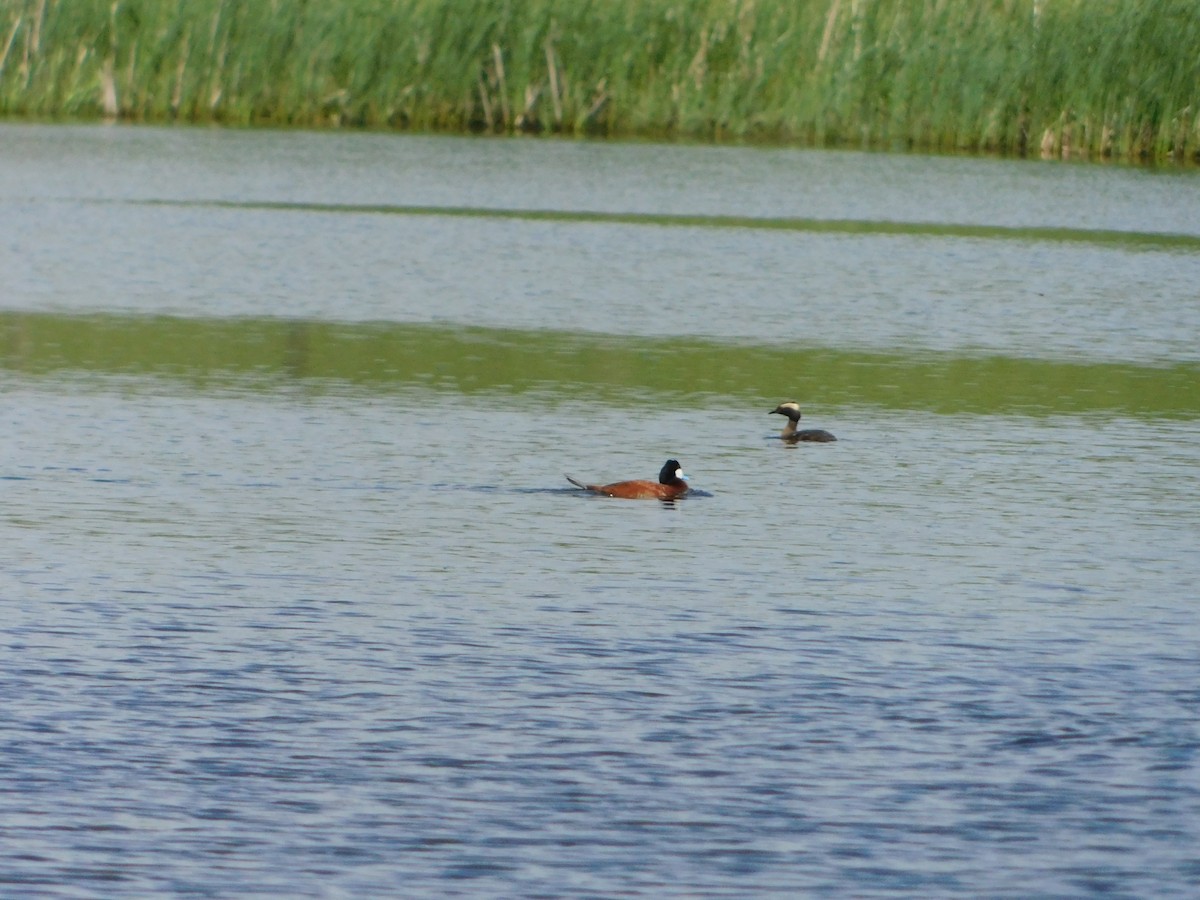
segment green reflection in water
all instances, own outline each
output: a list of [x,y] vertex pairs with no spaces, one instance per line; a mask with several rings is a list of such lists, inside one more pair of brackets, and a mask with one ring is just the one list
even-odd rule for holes
[[1013,227],[1009,226],[875,220],[846,220],[781,217],[613,212],[572,210],[506,209],[495,208],[369,204],[339,204],[256,201],[172,200],[118,201],[146,205],[373,215],[464,217],[472,218],[712,228],[751,228],[800,232],[860,235],[895,235],[976,238],[1097,244],[1123,247],[1127,249],[1200,251],[1200,235],[1056,227]]
[[1200,415],[1200,364],[1148,365],[925,353],[887,352],[740,344],[693,338],[657,338],[389,323],[354,324],[276,319],[207,319],[128,316],[76,316],[0,312],[2,366],[12,375],[150,376],[179,379],[199,389],[234,386],[248,390],[272,390],[283,384],[301,384],[313,390],[382,393],[419,387],[463,394],[491,392],[566,400],[589,398],[615,403],[725,397],[762,405],[790,398],[821,405],[860,405],[950,413],[1105,414],[1151,417],[1195,417]]

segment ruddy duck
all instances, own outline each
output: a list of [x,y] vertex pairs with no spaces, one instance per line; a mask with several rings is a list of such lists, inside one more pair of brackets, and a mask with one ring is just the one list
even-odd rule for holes
[[781,439],[787,442],[831,442],[837,440],[835,436],[829,432],[821,429],[797,429],[797,424],[801,418],[801,411],[799,405],[794,401],[786,401],[768,413],[785,415],[789,420],[780,435]]
[[603,485],[583,484],[570,476],[566,476],[568,481],[580,488],[607,496],[628,499],[648,499],[671,500],[681,497],[690,490],[678,460],[670,459],[664,465],[659,473],[658,482],[646,480],[630,480]]

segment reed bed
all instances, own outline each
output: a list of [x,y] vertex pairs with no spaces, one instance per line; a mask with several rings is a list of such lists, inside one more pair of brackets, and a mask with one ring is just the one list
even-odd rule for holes
[[0,0],[0,115],[430,130],[585,134],[784,142],[805,144],[1161,160],[1200,160],[1200,6],[1195,0],[522,0],[343,0],[331,3],[285,0]]

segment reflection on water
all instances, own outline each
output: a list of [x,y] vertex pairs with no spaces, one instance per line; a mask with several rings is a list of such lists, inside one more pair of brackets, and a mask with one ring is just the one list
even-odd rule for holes
[[[0,876],[21,895],[518,896],[882,896],[1075,895],[1184,896],[1194,877],[1200,720],[1194,592],[1200,482],[1198,419],[928,413],[908,408],[821,407],[840,442],[784,451],[762,400],[712,398],[701,410],[667,392],[605,404],[570,386],[552,404],[522,403],[513,394],[352,382],[335,391],[294,391],[291,377],[224,379],[221,366],[286,358],[288,323],[210,323],[229,341],[162,339],[204,374],[174,377],[151,339],[182,323],[127,323],[147,349],[114,353],[93,328],[61,323],[63,353],[89,367],[5,371],[0,641],[0,762],[11,784],[0,796]],[[666,454],[679,457],[705,498],[696,502],[581,501],[563,478],[652,477]]]
[[820,218],[604,212],[577,210],[505,209],[474,207],[308,203],[273,201],[216,201],[150,200],[125,202],[153,207],[222,209],[422,217],[490,219],[541,222],[618,224],[666,227],[742,228],[827,234],[872,235],[909,235],[950,238],[977,238],[1095,244],[1131,249],[1200,251],[1200,234],[1056,227],[1044,227],[880,220],[852,220]]
[[1200,174],[994,161],[712,148],[554,142],[443,140],[410,137],[120,128],[0,127],[0,309],[83,314],[403,323],[646,337],[682,337],[907,356],[926,350],[957,356],[1192,364],[1200,325],[1194,287],[1200,280]]
[[[450,141],[382,135],[0,125],[0,774],[0,890],[17,896],[936,897],[1101,895],[1192,898],[1200,872],[1200,648],[1194,587],[1200,563],[1199,179],[1139,170],[978,160],[539,141]],[[563,473],[597,482],[653,477],[665,458],[679,458],[702,497],[678,504],[580,499]],[[786,448],[770,408],[792,397],[838,442]]]
[[798,395],[828,404],[928,410],[941,413],[1108,414],[1137,417],[1200,416],[1200,366],[1192,364],[1146,365],[928,353],[891,354],[725,342],[693,338],[617,337],[591,334],[385,323],[339,323],[277,319],[191,319],[133,316],[72,316],[0,312],[4,368],[28,375],[73,372],[83,375],[151,374],[201,383],[235,379],[247,388],[275,386],[281,380],[307,382],[314,390],[347,388],[375,392],[414,387],[435,387],[466,394],[485,391],[602,397],[608,402],[644,401],[656,396],[746,398],[759,402]]

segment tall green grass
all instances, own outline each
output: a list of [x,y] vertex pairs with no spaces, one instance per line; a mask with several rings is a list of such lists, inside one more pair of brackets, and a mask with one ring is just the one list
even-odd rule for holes
[[780,141],[812,144],[1146,159],[1200,159],[1200,2],[1193,0],[339,0],[0,0],[0,114],[12,116],[208,121],[242,124],[341,125],[453,131],[522,131]]

